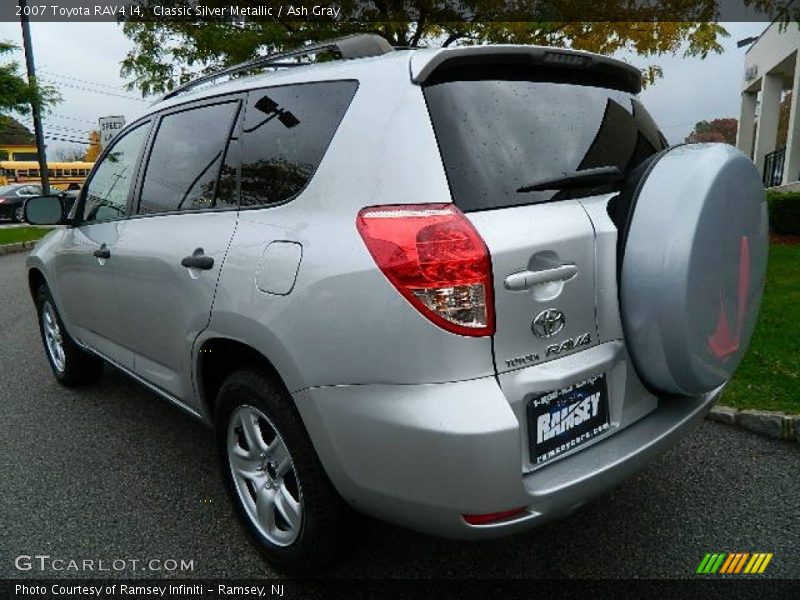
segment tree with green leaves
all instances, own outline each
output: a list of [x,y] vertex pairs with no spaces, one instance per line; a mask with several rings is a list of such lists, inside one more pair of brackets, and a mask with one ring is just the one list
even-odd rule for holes
[[0,145],[28,145],[35,144],[35,136],[30,130],[17,120],[7,115],[0,114]]
[[[702,56],[723,50],[719,40],[729,35],[723,27],[715,22],[716,1],[663,0],[657,3],[633,3],[616,0],[595,0],[589,8],[576,0],[518,0],[512,4],[505,0],[389,0],[367,3],[362,0],[341,0],[341,18],[298,22],[281,20],[229,20],[206,21],[190,18],[179,20],[128,20],[123,27],[124,34],[134,42],[134,46],[122,63],[121,75],[131,79],[129,87],[147,94],[166,92],[196,76],[264,54],[354,33],[378,33],[396,47],[441,47],[490,43],[530,44],[567,47],[606,54],[622,50],[631,50],[645,57],[681,52],[688,56]],[[169,7],[189,7],[189,0],[153,0],[152,4]],[[653,82],[662,72],[655,63],[643,71],[644,80]],[[585,15],[587,10],[604,17],[602,21],[570,20]],[[206,7],[227,7],[229,0],[206,0]]]
[[[26,115],[30,113],[32,103],[38,98],[42,109],[46,109],[59,102],[61,98],[56,89],[51,86],[33,85],[20,73],[20,64],[14,60],[0,64],[0,112],[11,112]],[[17,46],[7,41],[0,41],[0,56],[9,54],[16,50]]]
[[720,142],[729,144],[736,145],[736,140],[738,124],[738,120],[734,118],[719,118],[709,121],[704,120],[695,124],[693,131],[686,137],[685,142],[690,143]]

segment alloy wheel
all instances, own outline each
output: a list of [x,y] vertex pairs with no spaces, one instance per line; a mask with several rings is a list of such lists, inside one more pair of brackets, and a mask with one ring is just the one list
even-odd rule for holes
[[66,364],[66,360],[62,334],[56,314],[51,302],[46,300],[42,305],[41,314],[41,319],[45,340],[45,344],[48,355],[57,371],[64,372]]
[[241,405],[234,410],[229,421],[227,435],[227,451],[229,466],[238,497],[252,523],[267,540],[278,546],[287,546],[295,542],[300,533],[303,520],[303,507],[302,494],[294,463],[285,443],[270,419],[261,410],[249,405]]

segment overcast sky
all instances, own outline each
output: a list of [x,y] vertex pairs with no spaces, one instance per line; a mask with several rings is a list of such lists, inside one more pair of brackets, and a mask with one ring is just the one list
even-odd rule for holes
[[[75,139],[86,139],[89,130],[97,127],[97,117],[105,115],[124,115],[128,121],[147,109],[151,100],[143,100],[137,92],[126,91],[119,70],[120,63],[132,46],[119,25],[112,23],[33,23],[31,27],[39,77],[57,86],[65,100],[53,109],[53,113],[45,117],[45,133]],[[642,99],[671,143],[682,141],[697,121],[723,117],[738,117],[741,85],[743,77],[744,50],[736,47],[737,40],[761,34],[766,23],[725,23],[731,36],[722,41],[726,51],[720,55],[711,55],[706,59],[665,56],[642,58],[632,54],[623,54],[618,56],[641,67],[654,63],[663,67],[664,77],[643,92]],[[22,44],[19,23],[0,23],[0,39]],[[51,140],[47,143],[49,152],[64,147],[64,143]]]

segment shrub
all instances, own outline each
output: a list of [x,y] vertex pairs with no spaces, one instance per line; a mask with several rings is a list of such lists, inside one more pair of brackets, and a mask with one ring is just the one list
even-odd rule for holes
[[770,232],[783,235],[800,235],[800,191],[786,192],[767,191],[767,196]]

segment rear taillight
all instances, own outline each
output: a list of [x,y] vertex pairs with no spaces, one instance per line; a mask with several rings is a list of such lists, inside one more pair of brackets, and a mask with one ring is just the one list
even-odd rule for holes
[[470,336],[485,336],[494,334],[493,294],[490,255],[483,240],[465,216],[452,204],[426,204],[422,205],[393,205],[369,207],[360,211],[357,220],[357,228],[378,267],[403,296],[428,319],[450,332]]

